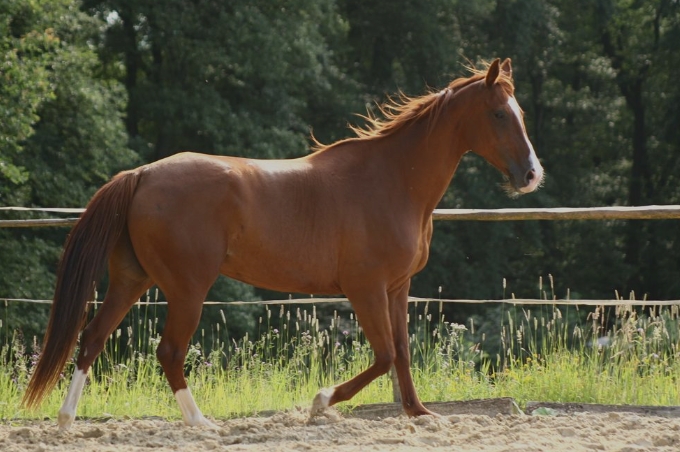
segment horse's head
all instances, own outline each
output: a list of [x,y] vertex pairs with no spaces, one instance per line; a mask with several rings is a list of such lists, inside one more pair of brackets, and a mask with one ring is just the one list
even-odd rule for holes
[[512,81],[512,71],[510,59],[507,59],[502,63],[497,59],[490,64],[484,77],[477,83],[468,87],[469,90],[477,89],[475,106],[466,112],[465,126],[469,149],[483,157],[506,176],[509,182],[507,187],[509,193],[518,195],[533,192],[542,184],[544,172],[527,135],[523,119],[523,113],[514,96]]

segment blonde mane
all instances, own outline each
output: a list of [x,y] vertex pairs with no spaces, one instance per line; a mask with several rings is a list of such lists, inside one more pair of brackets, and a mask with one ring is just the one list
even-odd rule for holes
[[[319,152],[349,140],[371,140],[392,135],[407,126],[422,118],[427,117],[434,120],[439,115],[443,106],[455,92],[471,84],[483,79],[486,75],[488,64],[484,63],[485,69],[466,68],[472,73],[471,77],[454,79],[445,89],[438,91],[431,91],[424,95],[416,97],[410,97],[400,92],[397,99],[389,98],[385,104],[377,106],[381,117],[376,116],[370,112],[366,115],[357,115],[367,121],[364,126],[349,125],[350,129],[354,132],[356,136],[328,145],[321,144],[312,136],[314,144],[313,152]],[[502,72],[497,81],[510,96],[514,93],[514,86],[511,78]]]

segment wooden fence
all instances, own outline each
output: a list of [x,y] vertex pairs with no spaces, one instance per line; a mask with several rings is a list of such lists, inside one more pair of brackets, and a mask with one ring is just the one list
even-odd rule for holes
[[[680,219],[680,205],[651,205],[653,206],[576,208],[528,208],[506,209],[436,209],[433,213],[433,219],[448,221],[456,220],[479,221],[512,221],[535,220],[651,220]],[[0,227],[59,227],[72,226],[77,218],[54,218],[45,219],[0,220]],[[0,207],[0,211],[14,211],[60,213],[82,213],[85,209],[79,208],[34,208],[12,207]]]
[[669,205],[661,206],[653,205],[651,206],[625,207],[568,208],[483,209],[439,209],[434,211],[433,216],[434,220],[459,220],[492,221],[543,220],[647,220],[680,219],[680,205]]
[[[675,220],[680,219],[680,205],[650,205],[652,206],[577,208],[529,208],[507,209],[436,209],[433,213],[433,219],[437,221],[515,221],[538,220]],[[516,305],[530,305],[549,304],[572,305],[607,306],[635,305],[641,306],[680,305],[680,300],[640,300],[619,298],[610,300],[530,299],[499,299],[495,300],[449,299],[409,297],[411,302],[451,303],[502,303]],[[270,305],[332,303],[348,302],[346,298],[321,298],[309,297],[247,302],[241,301],[205,301],[207,305],[265,304]],[[63,227],[72,226],[78,218],[53,218],[45,219],[0,220],[0,228],[5,227],[13,228],[22,227]],[[85,212],[83,208],[44,208],[0,207],[0,211],[15,211],[70,214]],[[0,298],[0,303],[16,302],[50,304],[52,300],[41,300],[6,298]]]

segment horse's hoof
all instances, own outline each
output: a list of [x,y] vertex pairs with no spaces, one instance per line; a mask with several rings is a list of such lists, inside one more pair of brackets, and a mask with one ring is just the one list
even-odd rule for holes
[[441,417],[443,417],[437,413],[433,412],[429,410],[423,406],[421,406],[416,408],[414,407],[409,408],[411,409],[405,409],[406,414],[410,417],[428,416]]
[[324,410],[329,407],[331,397],[332,397],[334,392],[334,388],[322,388],[317,394],[314,399],[312,405],[310,412],[310,418],[320,413]]
[[65,431],[69,430],[72,426],[75,419],[74,413],[60,411],[58,414],[57,423],[60,431]]
[[189,420],[185,420],[185,425],[192,427],[206,427],[215,430],[219,430],[219,427],[211,421],[201,415],[202,416]]

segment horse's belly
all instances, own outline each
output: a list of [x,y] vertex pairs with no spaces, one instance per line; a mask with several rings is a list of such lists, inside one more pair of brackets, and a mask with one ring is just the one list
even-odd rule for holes
[[301,260],[299,255],[284,253],[277,255],[252,249],[245,255],[232,254],[227,256],[220,269],[221,273],[229,277],[260,288],[282,292],[291,292],[313,294],[340,294],[341,290],[337,281],[335,268],[331,266],[327,258]]

